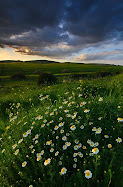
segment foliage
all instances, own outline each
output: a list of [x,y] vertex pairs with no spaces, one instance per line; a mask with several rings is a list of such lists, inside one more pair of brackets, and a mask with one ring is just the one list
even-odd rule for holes
[[56,76],[49,72],[44,72],[40,73],[40,75],[38,79],[38,85],[43,84],[49,84],[56,83],[57,78],[56,77]]
[[26,76],[22,73],[20,72],[18,72],[16,73],[12,75],[11,74],[11,79],[14,80],[26,80]]

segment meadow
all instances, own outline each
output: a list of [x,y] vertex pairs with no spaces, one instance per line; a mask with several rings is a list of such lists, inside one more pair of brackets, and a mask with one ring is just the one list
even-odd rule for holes
[[[0,115],[0,141],[1,145],[0,156],[0,186],[4,187],[22,187],[20,186],[29,187],[68,187],[77,186],[89,187],[93,186],[98,187],[122,187],[123,182],[122,175],[123,170],[122,155],[123,154],[122,139],[123,109],[123,73],[107,76],[103,78],[79,79],[67,79],[62,70],[69,69],[69,73],[77,72],[78,73],[84,72],[109,71],[114,72],[123,70],[121,66],[113,66],[74,64],[35,64],[18,64],[12,63],[10,64],[0,64],[2,70],[1,79]],[[45,71],[50,71],[58,76],[62,74],[62,78],[59,78],[57,83],[53,85],[42,85],[38,86],[36,81],[37,77],[32,73],[38,69]],[[28,76],[28,80],[18,81],[14,81],[10,80],[9,76],[20,69]]]
[[35,71],[39,70],[42,71],[48,71],[53,73],[54,74],[62,74],[63,69],[64,70],[67,70],[72,73],[73,72],[90,72],[105,71],[111,71],[111,72],[123,70],[123,68],[122,66],[106,65],[88,64],[84,64],[68,63],[48,63],[44,64],[39,62],[17,62],[9,63],[5,62],[7,63],[0,63],[0,76],[9,76],[16,72],[20,71],[24,73],[26,75],[33,75]]

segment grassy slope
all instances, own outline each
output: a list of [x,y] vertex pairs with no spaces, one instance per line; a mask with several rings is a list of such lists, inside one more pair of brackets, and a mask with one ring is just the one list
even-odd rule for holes
[[[115,140],[118,136],[122,137],[121,124],[117,122],[117,117],[123,117],[122,109],[123,103],[122,89],[123,87],[123,74],[112,77],[107,77],[94,80],[84,80],[81,82],[68,82],[47,87],[38,87],[34,81],[28,81],[5,83],[6,87],[2,89],[0,101],[1,105],[1,121],[0,134],[3,139],[1,143],[2,149],[6,148],[8,151],[1,155],[1,159],[0,163],[2,176],[0,176],[0,179],[2,186],[10,186],[10,184],[14,186],[29,186],[30,183],[36,186],[42,185],[47,186],[54,186],[72,186],[72,184],[76,182],[76,186],[103,186],[108,187],[111,180],[111,186],[117,186],[117,180],[119,187],[122,187],[122,166],[121,168],[122,160],[122,145],[116,145]],[[71,138],[79,138],[80,142],[85,145],[86,144],[85,139],[91,138],[94,141],[98,141],[100,145],[99,147],[100,151],[101,160],[97,163],[100,164],[98,167],[94,165],[94,159],[87,156],[86,165],[80,162],[82,165],[77,164],[80,171],[74,170],[71,167],[71,163],[67,158],[63,159],[64,166],[69,170],[65,177],[60,177],[59,172],[61,167],[55,165],[58,161],[53,162],[55,168],[49,167],[49,171],[42,166],[44,165],[37,165],[37,161],[35,161],[35,157],[31,160],[27,158],[27,159],[30,164],[27,168],[25,167],[25,171],[21,169],[21,164],[26,158],[27,153],[31,159],[32,155],[29,154],[29,150],[24,148],[30,145],[31,138],[23,143],[24,151],[20,148],[23,159],[19,156],[17,160],[13,153],[11,146],[18,141],[18,138],[21,138],[23,133],[30,128],[30,126],[33,121],[35,116],[39,115],[44,115],[44,111],[46,111],[46,106],[51,106],[51,112],[54,108],[58,108],[65,97],[68,101],[68,97],[72,95],[72,91],[76,95],[74,99],[77,106],[83,100],[87,101],[87,106],[91,111],[90,115],[85,115],[82,108],[77,109],[75,106],[68,108],[72,113],[77,110],[82,119],[80,120],[82,124],[88,124],[88,121],[93,121],[95,126],[100,127],[103,129],[102,135],[98,135],[98,138],[94,137],[90,131],[89,125],[82,135],[80,131]],[[5,128],[10,124],[8,114],[9,107],[14,103],[16,107],[16,103],[21,102],[21,107],[18,111],[20,114],[17,121],[21,120],[22,122],[17,127],[17,122],[13,123],[11,127],[8,131]],[[37,127],[35,126],[31,136],[33,137],[37,133],[44,133],[44,139],[39,140],[39,142],[46,141],[47,137],[47,131],[46,126],[44,130],[45,131],[39,130],[41,123],[37,121]],[[94,178],[89,180],[85,179],[83,173],[86,168],[92,170]],[[50,96],[50,100],[43,102],[39,102],[38,96],[41,94]],[[63,116],[66,124],[69,126],[69,120],[65,117],[64,112],[58,115]],[[103,135],[107,134],[111,137],[107,140],[103,140]],[[108,150],[107,145],[109,143],[113,144],[113,149]],[[101,95],[104,99],[103,103],[98,103],[98,100]],[[101,122],[97,120],[99,116],[103,116],[103,121]],[[15,161],[15,165],[10,165],[9,156],[14,163]],[[82,99],[77,97],[79,92],[83,94]],[[54,116],[55,123],[58,124],[58,118]],[[8,141],[8,136],[12,136],[12,139]],[[35,172],[31,172],[31,164]],[[43,178],[41,171],[47,176]],[[24,174],[19,176],[17,172],[21,172]],[[81,91],[76,89],[81,85]],[[64,92],[69,92],[69,94],[65,96]],[[27,121],[28,122],[26,126],[22,124]],[[48,121],[52,118],[47,116]],[[21,119],[25,116],[27,117],[23,120]],[[40,146],[35,149],[40,150]],[[103,145],[106,149],[101,149]],[[73,141],[70,138],[70,140],[73,145]],[[120,109],[116,108],[121,105]],[[84,153],[84,149],[80,151]],[[94,174],[95,170],[98,174]],[[103,174],[105,170],[107,174]],[[41,177],[41,181],[37,180]],[[13,110],[16,114],[16,109]],[[10,173],[7,176],[6,173]],[[47,152],[47,157],[49,153]],[[71,158],[71,155],[68,156]],[[60,144],[58,148],[60,148]],[[65,153],[69,154],[69,152]]]

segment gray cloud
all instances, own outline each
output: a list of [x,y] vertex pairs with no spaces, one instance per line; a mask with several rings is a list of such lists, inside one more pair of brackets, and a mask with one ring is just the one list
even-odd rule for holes
[[118,49],[119,50],[106,51],[98,53],[87,54],[85,53],[79,55],[74,58],[75,61],[88,61],[103,60],[113,60],[111,59],[117,60],[121,60],[122,57],[123,59],[123,53],[122,53],[123,51]]

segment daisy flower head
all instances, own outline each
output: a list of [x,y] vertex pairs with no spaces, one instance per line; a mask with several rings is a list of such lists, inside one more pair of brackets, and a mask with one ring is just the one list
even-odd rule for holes
[[92,149],[93,154],[98,154],[99,153],[99,149],[97,148],[93,148],[95,149]]
[[45,123],[48,121],[45,119],[42,121]]
[[99,146],[99,143],[97,142],[95,142],[94,146]]
[[52,140],[48,141],[47,140],[46,145],[51,145],[52,144]]
[[66,141],[67,139],[66,135],[65,137],[64,135],[62,138],[63,141]]
[[120,117],[117,118],[118,122],[123,122],[123,118],[118,118]]
[[108,148],[112,148],[112,145],[110,144],[108,144]]
[[82,149],[86,149],[86,146],[83,145]]
[[60,122],[62,123],[59,123],[59,127],[62,127],[64,124],[64,122]]
[[65,109],[67,110],[64,110],[65,113],[69,112],[69,110]]
[[44,124],[42,124],[41,127],[42,128],[46,125]]
[[65,142],[65,143],[68,148],[71,144],[71,142]]
[[54,130],[58,130],[59,126],[56,125],[54,128]]
[[93,156],[94,154],[93,153],[89,153],[89,156]]
[[95,143],[94,145],[94,142],[91,141],[89,144],[90,144],[90,147],[94,147]]
[[37,156],[37,161],[41,160],[42,157],[40,155],[38,158]]
[[75,139],[74,141],[77,145],[79,142],[79,140]]
[[49,157],[46,161],[45,159],[44,165],[47,166],[51,161],[51,159]]
[[75,119],[76,117],[76,115],[74,115],[73,114],[72,119]]
[[100,96],[99,101],[103,101],[103,97],[101,97]]
[[44,154],[44,150],[42,150],[41,153],[42,156]]
[[62,175],[66,174],[67,170],[64,166],[61,170],[60,174]]
[[87,179],[92,178],[92,172],[90,170],[86,170],[84,171],[85,175],[85,176]]
[[49,112],[47,111],[45,112],[46,116]]
[[116,140],[117,143],[121,143],[122,141],[122,139],[118,137]]
[[92,131],[97,131],[96,127],[94,127],[93,126]]
[[9,117],[12,117],[13,113],[11,113],[10,112]]
[[84,112],[85,113],[89,113],[91,111],[89,109],[85,109]]
[[27,163],[25,160],[22,164],[22,167],[24,167],[28,164]]
[[60,106],[59,109],[62,109],[63,107],[64,106]]
[[108,135],[104,135],[105,138],[109,138],[109,136]]
[[33,154],[35,151],[35,149],[33,149],[31,153]]
[[102,118],[103,117],[99,117],[98,120],[101,120]]
[[19,149],[17,149],[14,154],[17,155],[19,153]]
[[54,114],[54,112],[52,112],[51,111],[50,116],[53,116]]
[[27,137],[28,135],[28,133],[26,131],[23,135],[23,137]]
[[59,120],[62,120],[63,118],[64,117],[59,117]]
[[101,130],[96,130],[95,134],[100,134],[101,132]]
[[55,154],[55,156],[58,156],[59,152],[58,150]]
[[82,125],[81,124],[80,129],[84,129],[84,125]]
[[31,134],[31,130],[28,130],[27,133],[30,134]]
[[41,153],[37,153],[36,156],[39,157],[41,156]]
[[73,124],[70,128],[72,131],[76,129],[76,126],[74,125]]
[[12,147],[14,150],[17,146],[17,144],[14,144]]
[[75,157],[79,154],[77,153],[75,153],[74,152],[73,157]]
[[78,150],[79,146],[78,148],[78,145],[75,145],[74,148],[74,150]]
[[64,133],[64,129],[61,129],[60,132],[62,135]]
[[62,165],[62,161],[59,161],[59,165]]
[[53,152],[54,150],[54,148],[52,148],[51,147],[50,152]]
[[80,151],[80,155],[78,152],[79,157],[82,158],[83,156],[83,155]]
[[91,142],[91,140],[88,139],[87,142],[89,145]]
[[88,102],[83,101],[82,105],[83,104],[84,105]]
[[2,153],[4,153],[5,149],[4,150],[3,148]]
[[32,145],[28,147],[30,148],[31,149],[35,146]]
[[94,122],[89,122],[89,125],[92,125],[93,123]]
[[73,168],[76,168],[77,166],[77,164],[73,164]]
[[38,140],[36,140],[35,143],[36,145],[38,142]]
[[74,158],[74,162],[77,162],[77,158]]
[[66,117],[70,118],[71,116],[71,114],[66,114]]
[[63,150],[66,150],[67,149],[67,145],[63,145]]
[[82,146],[82,144],[80,142],[78,145],[78,148],[81,148]]

